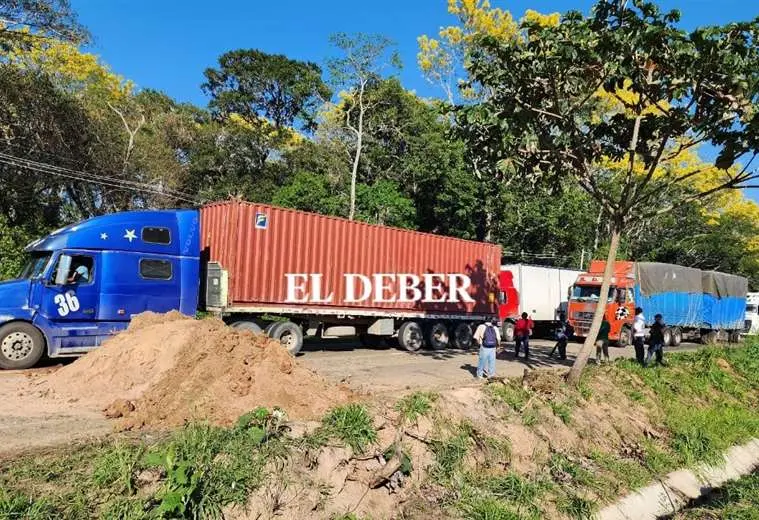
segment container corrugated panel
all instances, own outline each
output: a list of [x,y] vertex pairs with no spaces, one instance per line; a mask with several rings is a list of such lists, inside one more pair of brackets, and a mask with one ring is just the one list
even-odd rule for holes
[[[332,302],[320,304],[311,302],[306,306],[414,311],[418,313],[483,314],[496,314],[496,294],[501,253],[500,246],[363,223],[260,204],[237,202],[223,202],[201,207],[201,223],[204,258],[218,262],[229,272],[229,303],[233,306],[265,306],[301,307],[305,305],[286,303],[287,291],[286,273],[318,273],[323,275],[323,297],[331,291],[335,297]],[[475,303],[371,302],[345,302],[346,287],[345,272],[371,276],[376,273],[411,274],[421,276],[427,273],[468,275],[471,281],[469,292]]]
[[703,296],[703,313],[704,327],[714,329],[719,329],[738,330],[743,328],[745,317],[746,299],[732,296],[722,298],[718,298],[706,292]]

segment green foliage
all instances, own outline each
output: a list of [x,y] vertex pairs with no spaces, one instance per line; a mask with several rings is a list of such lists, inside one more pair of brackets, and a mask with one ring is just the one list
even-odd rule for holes
[[437,394],[426,392],[418,391],[403,397],[397,401],[394,407],[401,415],[404,422],[409,423],[415,423],[419,417],[427,414],[432,408],[434,401],[438,398]]
[[524,410],[522,417],[522,422],[524,425],[529,427],[535,425],[538,421],[540,417],[540,412],[535,406],[531,406]]
[[322,420],[322,427],[325,433],[342,441],[356,452],[363,452],[371,444],[377,441],[377,433],[370,415],[364,406],[355,403],[333,408]]
[[214,113],[223,116],[238,114],[250,122],[262,117],[272,122],[276,128],[292,126],[297,119],[306,128],[313,128],[315,121],[315,113],[320,101],[331,97],[331,92],[321,79],[321,68],[314,63],[294,60],[282,55],[267,54],[258,50],[239,50],[226,52],[219,57],[219,69],[208,68],[205,72],[206,81],[202,89],[211,96],[210,106]]
[[551,401],[550,406],[554,414],[561,419],[563,423],[569,425],[571,422],[571,417],[572,411],[567,403],[561,403]]
[[347,205],[345,197],[335,192],[335,188],[329,185],[328,179],[324,176],[305,172],[298,172],[288,184],[281,187],[273,197],[272,203],[276,205],[300,210],[329,215],[344,216]]
[[132,494],[134,490],[133,476],[134,470],[140,458],[140,450],[133,446],[125,444],[118,444],[110,449],[108,449],[98,456],[94,463],[92,478],[94,484],[99,487],[110,487],[114,488],[116,493],[121,494]]
[[445,481],[451,478],[457,470],[461,469],[464,458],[468,452],[472,443],[471,436],[472,431],[470,425],[466,423],[460,423],[453,434],[445,438],[432,441],[431,447],[435,455],[436,464],[432,471],[432,475],[437,479],[441,481]]
[[503,402],[515,411],[521,412],[529,400],[530,392],[514,381],[509,380],[500,385],[489,385],[485,388],[493,400]]
[[462,511],[464,518],[468,520],[520,520],[521,517],[507,505],[496,499],[490,498],[473,498],[463,502],[459,506]]
[[692,520],[712,518],[719,518],[741,520],[756,520],[759,509],[759,474],[755,473],[734,481],[728,482],[725,486],[710,493],[705,501],[695,506],[687,508],[674,516],[674,520]]
[[570,518],[578,520],[590,520],[598,509],[597,504],[593,501],[570,492],[562,496],[557,505],[558,510]]
[[11,493],[0,487],[0,518],[34,520],[53,520],[59,518],[59,513],[55,508],[51,502],[44,498],[36,500],[21,494]]

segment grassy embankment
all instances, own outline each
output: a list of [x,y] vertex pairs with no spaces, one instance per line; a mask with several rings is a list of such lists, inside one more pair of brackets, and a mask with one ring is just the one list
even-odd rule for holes
[[[392,457],[391,444],[380,445],[379,426],[402,443],[402,472],[412,475],[400,493],[404,503],[398,505],[405,518],[534,519],[549,517],[587,518],[602,505],[677,468],[717,459],[725,449],[759,434],[759,341],[738,349],[709,348],[698,352],[668,356],[669,367],[642,369],[628,361],[589,369],[577,392],[551,378],[490,384],[467,394],[475,397],[472,403],[459,404],[447,394],[414,393],[387,407],[378,403],[340,407],[325,416],[319,429],[295,440],[286,435],[278,413],[260,410],[245,415],[232,429],[196,424],[160,436],[124,437],[0,461],[0,518],[50,519],[55,518],[215,518],[235,504],[245,504],[251,494],[275,481],[281,484],[269,496],[271,513],[290,506],[278,498],[297,479],[307,479],[310,487],[317,487],[324,502],[315,504],[314,517],[359,518],[356,513],[328,513],[332,489],[313,480],[313,466],[323,446],[348,446],[353,454],[378,452]],[[729,488],[747,496],[733,501],[755,507],[756,477]],[[372,517],[383,518],[388,511],[375,511]],[[392,425],[380,424],[384,416]]]

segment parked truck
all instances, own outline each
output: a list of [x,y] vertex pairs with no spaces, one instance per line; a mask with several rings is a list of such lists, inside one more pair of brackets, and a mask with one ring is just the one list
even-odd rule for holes
[[747,293],[744,332],[745,334],[754,335],[759,335],[759,292]]
[[[662,263],[616,261],[609,293],[605,295],[606,303],[605,317],[611,324],[610,339],[622,346],[630,344],[632,340],[632,323],[636,306],[642,308],[648,325],[652,324],[655,314],[661,314],[668,327],[665,332],[665,344],[676,346],[685,338],[710,343],[724,338],[737,343],[744,325],[744,316],[748,283],[747,279],[739,276]],[[568,316],[577,337],[587,337],[599,297],[605,266],[605,261],[592,261],[588,272],[579,275],[571,291]]]
[[267,333],[295,354],[301,349],[304,334],[328,336],[359,335],[365,340],[395,337],[404,348],[414,351],[425,345],[435,348],[471,346],[473,324],[498,316],[500,251],[499,246],[356,222],[265,205],[232,201],[212,204],[198,209],[123,212],[96,217],[56,231],[26,247],[29,259],[18,279],[0,283],[0,368],[24,368],[32,366],[44,355],[52,357],[76,356],[98,347],[105,339],[126,328],[132,316],[145,311],[165,312],[176,309],[189,316],[199,310],[215,313],[235,327]]
[[535,336],[546,335],[552,332],[561,312],[567,312],[569,290],[582,271],[548,266],[537,266],[522,264],[501,265],[500,284],[503,294],[499,308],[499,315],[502,325],[502,337],[509,342],[514,340],[514,323],[523,312],[527,312],[535,323]]

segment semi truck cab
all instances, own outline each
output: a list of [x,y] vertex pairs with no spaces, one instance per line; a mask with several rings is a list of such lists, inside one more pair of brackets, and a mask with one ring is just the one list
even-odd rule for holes
[[161,312],[175,310],[194,316],[198,305],[200,260],[198,210],[154,211],[133,211],[95,217],[58,230],[26,246],[27,262],[17,279],[0,283],[0,369],[30,368],[43,356],[62,357],[79,355],[99,346],[108,337],[126,328],[131,317],[146,310]]
[[755,335],[759,334],[759,292],[747,294],[745,321],[745,334]]
[[[605,317],[611,326],[609,339],[616,342],[621,346],[626,346],[632,342],[631,329],[634,316],[635,302],[635,280],[628,274],[632,272],[632,264],[628,262],[617,262],[606,299]],[[586,337],[589,331],[600,295],[603,278],[604,262],[593,262],[588,272],[578,275],[577,280],[570,290],[567,315],[568,320],[575,330],[575,335],[579,337]]]

